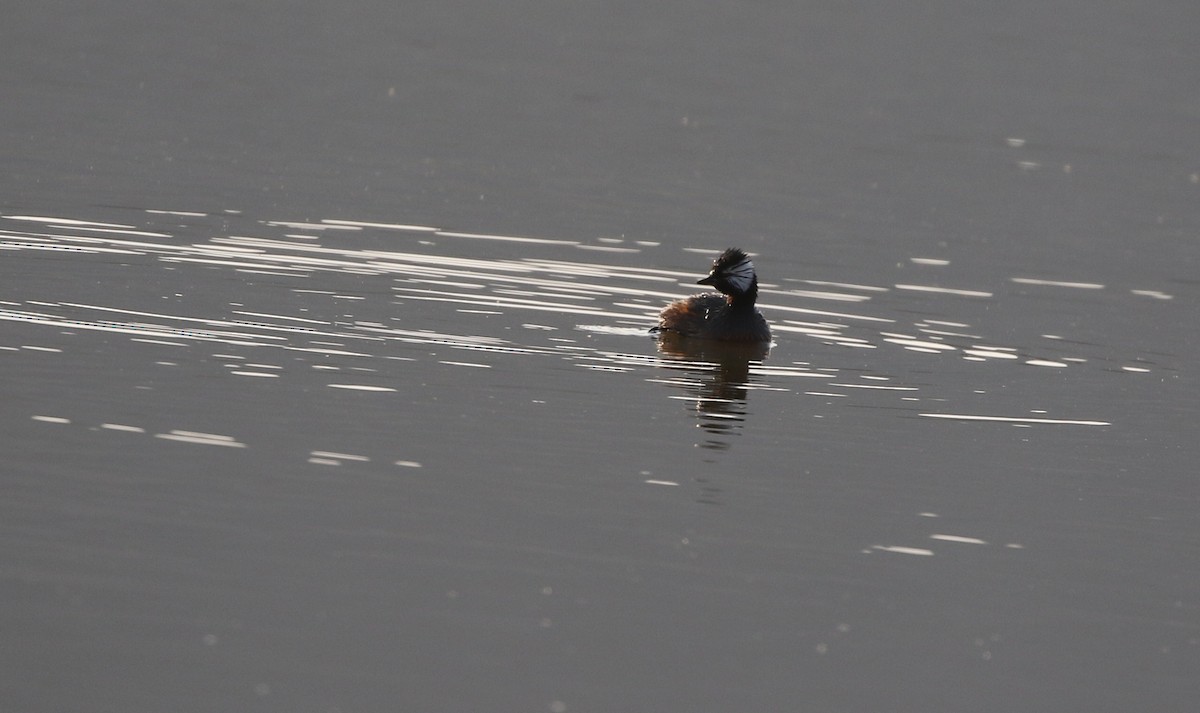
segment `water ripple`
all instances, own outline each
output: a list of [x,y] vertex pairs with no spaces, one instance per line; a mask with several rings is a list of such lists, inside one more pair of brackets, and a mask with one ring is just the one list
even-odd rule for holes
[[[237,277],[227,309],[216,312],[133,309],[97,298],[94,303],[15,296],[0,303],[0,321],[63,330],[122,334],[145,344],[178,347],[207,343],[312,354],[332,359],[421,361],[431,356],[396,346],[435,345],[474,355],[468,359],[432,358],[443,366],[487,370],[505,358],[558,358],[593,373],[642,373],[642,379],[686,393],[670,395],[695,407],[713,434],[728,434],[728,424],[744,418],[750,391],[793,392],[802,396],[828,399],[872,392],[908,401],[935,398],[928,380],[845,371],[837,355],[892,350],[930,359],[982,363],[995,368],[1079,369],[1093,363],[1113,374],[1133,378],[1169,367],[1138,353],[1113,363],[1110,349],[1045,333],[1011,346],[988,334],[986,313],[970,303],[1004,300],[995,289],[913,283],[874,285],[831,279],[784,280],[784,284],[762,283],[762,306],[772,322],[778,343],[806,339],[835,350],[818,352],[825,363],[772,363],[767,353],[734,355],[699,352],[650,340],[645,334],[663,303],[692,292],[696,271],[657,269],[646,264],[691,264],[652,242],[605,239],[594,242],[447,230],[402,222],[376,222],[340,219],[280,220],[150,209],[143,220],[115,222],[35,215],[0,215],[0,249],[11,255],[112,264],[113,259],[171,270],[213,270]],[[1020,425],[1111,425],[1110,419],[942,412],[910,405],[907,412],[924,418]],[[1025,287],[1114,294],[1100,281],[1013,276],[1007,282]],[[894,307],[871,309],[880,296],[919,295],[927,314],[930,300],[940,301],[938,318],[917,317]],[[287,381],[287,374],[268,364],[230,369],[231,376]],[[328,388],[385,394],[396,392],[394,386],[343,381]],[[405,306],[420,303],[440,316],[426,324],[413,320]],[[1127,290],[1128,297],[1173,298],[1161,289]],[[256,303],[279,305],[280,290],[289,293],[292,310],[254,308]],[[950,261],[915,256],[910,262],[944,270]],[[493,255],[490,246],[520,245],[520,256]],[[896,368],[896,356],[866,356],[884,370]],[[349,365],[326,361],[311,368],[343,372]],[[356,304],[363,317],[344,314],[339,304]],[[183,433],[162,438],[203,438]],[[684,247],[683,251],[710,253],[707,249]],[[628,259],[651,250],[655,256]]]

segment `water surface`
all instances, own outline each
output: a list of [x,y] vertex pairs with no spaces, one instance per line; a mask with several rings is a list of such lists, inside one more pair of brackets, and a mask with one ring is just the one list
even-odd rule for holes
[[[1064,3],[992,9],[972,4],[921,11],[785,5],[440,7],[191,9],[185,12],[22,9],[4,31],[2,134],[13,153],[0,204],[0,358],[5,370],[3,499],[4,707],[16,710],[1189,710],[1199,690],[1196,456],[1197,170],[1194,148],[1194,10],[1163,1],[1128,12]],[[774,341],[765,355],[658,342],[645,332],[665,302],[690,293],[715,253],[733,244],[754,252]]]

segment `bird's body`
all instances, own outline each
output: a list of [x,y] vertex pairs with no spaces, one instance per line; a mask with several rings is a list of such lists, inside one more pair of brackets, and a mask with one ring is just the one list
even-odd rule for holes
[[697,283],[714,286],[722,294],[702,293],[672,303],[662,310],[659,323],[652,331],[675,334],[691,338],[733,342],[769,342],[771,337],[769,326],[756,306],[757,292],[757,277],[751,260],[741,249],[731,248],[722,253],[714,262],[710,274]]

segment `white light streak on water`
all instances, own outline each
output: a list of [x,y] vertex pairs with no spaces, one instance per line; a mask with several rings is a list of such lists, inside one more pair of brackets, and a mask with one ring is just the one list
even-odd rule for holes
[[988,543],[984,540],[970,537],[942,534],[934,534],[929,537],[935,540],[968,544],[973,544],[984,545]]
[[932,286],[909,284],[896,284],[895,288],[901,290],[913,291],[961,296],[987,298],[994,296],[991,292],[961,289],[947,288]]
[[1078,289],[1097,290],[1104,289],[1105,285],[1097,283],[1063,281],[1028,278],[1014,277],[1010,280],[1015,283],[1024,284]]
[[893,546],[873,545],[870,549],[892,553],[920,556],[933,556],[934,552],[928,549],[902,546]]
[[979,348],[970,348],[962,350],[964,354],[979,357],[986,359],[1002,359],[1015,360],[1020,359],[1018,355],[1010,352]]
[[206,445],[235,448],[246,448],[245,444],[237,441],[232,437],[223,435],[181,430],[173,430],[167,433],[154,434],[156,438],[202,445]]
[[919,416],[928,418],[971,421],[1003,422],[1021,424],[1043,424],[1097,426],[1111,426],[1112,422],[1094,420],[1059,419],[1043,418],[993,416],[965,414],[935,413],[920,413]]
[[323,219],[320,223],[338,226],[347,226],[361,228],[385,229],[414,232],[435,232],[439,230],[434,227],[406,224],[381,223],[346,220]]
[[831,386],[845,388],[871,390],[902,391],[910,392],[920,390],[916,387],[892,386],[865,384],[835,383],[828,384]]
[[1133,289],[1130,293],[1139,296],[1149,297],[1160,300],[1169,300],[1173,299],[1173,296],[1164,292],[1156,290],[1143,290]]
[[311,451],[311,456],[321,458],[327,458],[339,460],[344,460],[362,462],[369,462],[370,458],[365,456],[325,451]]

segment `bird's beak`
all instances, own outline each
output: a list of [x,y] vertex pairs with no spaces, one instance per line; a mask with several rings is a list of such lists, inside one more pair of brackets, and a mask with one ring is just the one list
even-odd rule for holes
[[717,279],[715,275],[710,275],[702,279],[698,280],[696,284],[707,285],[711,286],[715,285]]

